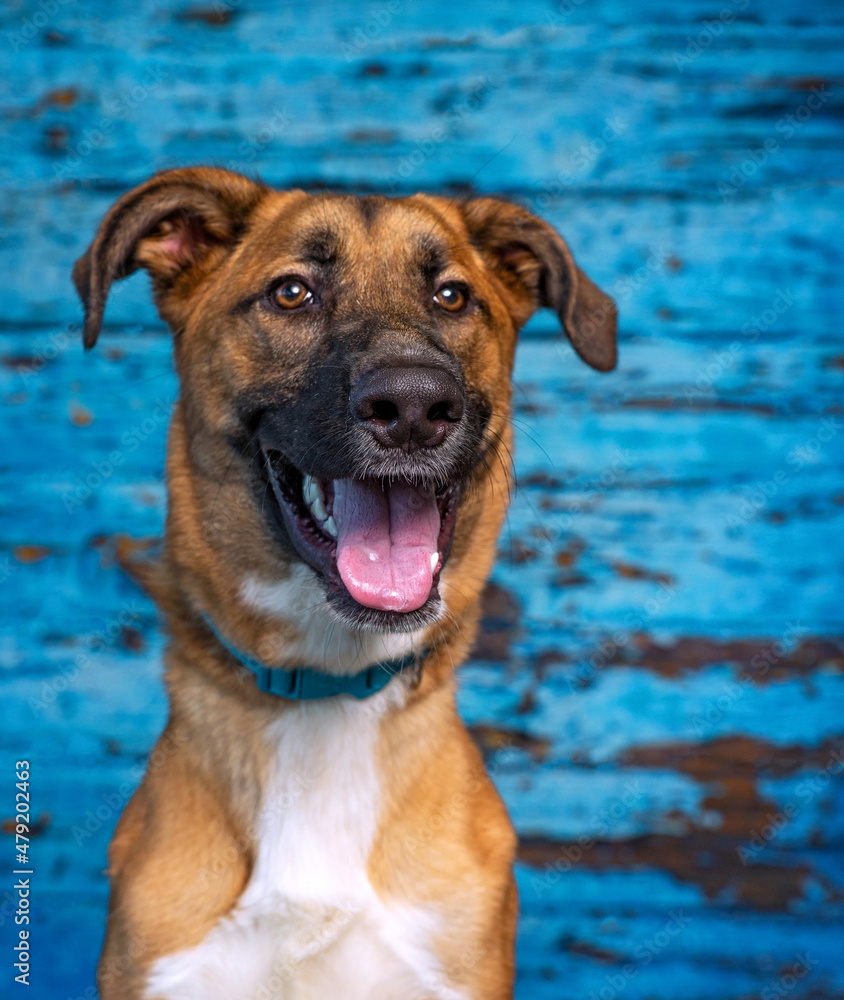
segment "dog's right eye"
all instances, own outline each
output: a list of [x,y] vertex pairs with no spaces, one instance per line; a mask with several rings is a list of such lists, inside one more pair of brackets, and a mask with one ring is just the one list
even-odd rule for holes
[[467,289],[460,283],[454,282],[450,282],[441,286],[434,296],[434,302],[441,308],[450,313],[458,313],[463,311],[467,304],[468,298]]
[[314,298],[312,290],[299,279],[287,279],[275,287],[271,293],[271,298],[274,304],[285,310],[295,309],[312,302]]

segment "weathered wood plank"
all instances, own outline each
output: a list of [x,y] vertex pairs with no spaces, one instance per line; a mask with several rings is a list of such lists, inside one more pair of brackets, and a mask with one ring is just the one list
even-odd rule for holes
[[0,266],[5,276],[0,338],[0,672],[5,758],[33,757],[36,812],[48,812],[37,848],[39,997],[91,998],[105,903],[105,845],[165,715],[155,610],[119,570],[117,556],[161,533],[165,421],[176,392],[168,346],[140,275],[116,287],[101,347],[83,358],[70,268],[112,200],[156,168],[215,161],[278,183],[403,193],[416,190],[503,192],[544,214],[568,237],[582,265],[620,301],[623,364],[606,378],[583,369],[545,314],[531,323],[518,357],[516,489],[476,659],[461,672],[460,703],[521,833],[520,998],[844,997],[844,787],[841,776],[844,645],[844,437],[842,431],[842,37],[841,5],[650,0],[634,10],[617,0],[554,3],[318,4],[288,9],[264,0],[170,7],[145,1],[127,6],[7,4],[0,14]]

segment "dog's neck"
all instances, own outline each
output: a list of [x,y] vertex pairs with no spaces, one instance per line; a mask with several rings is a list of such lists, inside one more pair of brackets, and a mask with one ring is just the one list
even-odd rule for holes
[[247,577],[240,586],[239,597],[246,609],[263,617],[270,627],[283,623],[294,623],[297,633],[279,642],[275,657],[270,650],[264,650],[263,661],[270,663],[310,666],[329,674],[348,676],[378,663],[400,660],[412,654],[419,654],[427,645],[427,629],[410,632],[378,633],[356,631],[334,617],[325,605],[324,593],[314,571],[302,563],[292,565],[288,578],[278,582],[265,581],[253,576]]
[[293,667],[277,664],[269,666],[238,649],[223,636],[208,614],[202,616],[209,630],[235,661],[249,673],[254,675],[259,691],[290,701],[312,701],[346,695],[362,700],[373,696],[398,677],[406,673],[415,679],[430,649],[410,653],[402,657],[373,663],[352,674],[335,674],[316,666]]
[[[250,630],[251,642],[241,644],[223,624],[232,621],[232,614],[211,614],[197,606],[197,601],[180,587],[165,552],[161,561],[131,564],[125,567],[161,609],[172,641],[168,660],[180,672],[183,665],[200,671],[231,696],[248,701],[270,694],[273,702],[317,701],[340,693],[364,701],[389,685],[411,692],[419,688],[424,673],[429,674],[425,688],[440,684],[451,671],[451,654],[447,664],[438,664],[437,650],[456,642],[458,630],[447,623],[416,632],[387,634],[355,632],[332,618],[328,609],[317,608],[317,583],[308,567],[294,568],[290,578],[276,583],[262,583],[250,576],[240,587],[244,612],[258,612],[267,629]],[[278,639],[278,626],[298,618],[308,624],[286,639]],[[312,608],[310,615],[303,612],[303,606]],[[381,677],[365,676],[373,670]],[[268,675],[274,679],[268,688]]]

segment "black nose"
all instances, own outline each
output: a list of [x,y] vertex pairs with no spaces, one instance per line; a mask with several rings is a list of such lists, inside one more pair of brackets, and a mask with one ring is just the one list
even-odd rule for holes
[[411,451],[424,447],[435,447],[444,441],[450,429],[462,419],[464,408],[463,393],[455,378],[447,371],[438,367],[393,367],[373,370],[363,375],[353,387],[350,397],[351,412],[357,420],[368,428],[383,446]]

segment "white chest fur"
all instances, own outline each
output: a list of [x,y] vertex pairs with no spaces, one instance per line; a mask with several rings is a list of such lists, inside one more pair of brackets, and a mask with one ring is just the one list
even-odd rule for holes
[[430,909],[379,900],[366,874],[369,856],[378,827],[382,793],[376,754],[380,720],[404,698],[402,685],[395,683],[364,702],[345,697],[296,704],[269,727],[268,736],[273,752],[272,774],[256,829],[257,857],[252,877],[233,911],[214,927],[199,946],[158,959],[151,970],[145,995],[150,1000],[377,1000],[460,999],[464,995],[447,984],[433,950],[433,937],[441,930],[436,913]]
[[239,596],[245,605],[272,618],[295,623],[299,635],[297,640],[285,639],[277,658],[282,662],[289,662],[292,656],[307,664],[316,664],[328,673],[345,674],[354,673],[375,662],[397,659],[422,648],[425,630],[407,633],[367,633],[354,630],[334,617],[328,609],[323,586],[319,583],[313,570],[298,562],[292,568],[289,578],[281,582],[271,582],[248,576],[242,583]]

